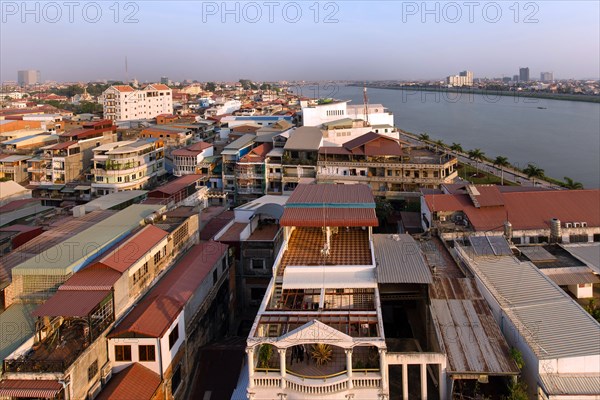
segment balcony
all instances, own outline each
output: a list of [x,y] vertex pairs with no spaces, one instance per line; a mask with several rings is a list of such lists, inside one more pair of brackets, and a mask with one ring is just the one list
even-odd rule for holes
[[240,194],[262,194],[264,190],[263,189],[262,187],[241,187],[237,189],[237,193]]

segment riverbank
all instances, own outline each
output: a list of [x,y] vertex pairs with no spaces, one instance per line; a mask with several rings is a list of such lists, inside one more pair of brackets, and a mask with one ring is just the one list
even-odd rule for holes
[[505,90],[492,90],[468,88],[420,87],[416,86],[388,85],[379,85],[369,84],[365,85],[353,84],[349,84],[346,86],[359,87],[364,87],[376,89],[401,90],[408,92],[413,91],[448,93],[448,100],[452,101],[456,100],[457,95],[465,96],[476,95],[482,95],[488,97],[490,100],[498,96],[520,98],[535,98],[553,100],[559,100],[583,102],[594,103],[600,103],[600,96],[586,95],[568,94],[537,92],[509,91]]

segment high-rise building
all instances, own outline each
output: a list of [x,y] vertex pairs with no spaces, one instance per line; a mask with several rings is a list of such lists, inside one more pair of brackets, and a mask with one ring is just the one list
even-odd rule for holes
[[18,85],[22,86],[36,84],[41,83],[41,75],[39,70],[19,70],[18,73]]
[[519,75],[514,75],[512,80],[514,81],[512,82],[518,82],[519,80]]
[[519,81],[524,82],[526,82],[530,80],[530,74],[529,69],[528,67],[524,67],[519,69]]
[[446,78],[447,84],[454,86],[472,86],[473,84],[473,72],[465,70],[461,72],[457,75],[449,76]]
[[540,75],[540,81],[545,82],[551,82],[554,80],[553,77],[553,73],[551,72],[541,72]]
[[170,85],[171,83],[171,82],[168,77],[165,76],[161,77],[160,82],[160,83],[166,85]]

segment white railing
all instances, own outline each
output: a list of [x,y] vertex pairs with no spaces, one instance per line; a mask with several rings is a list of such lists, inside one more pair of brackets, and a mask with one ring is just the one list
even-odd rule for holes
[[254,385],[258,387],[268,387],[266,388],[275,387],[280,387],[281,385],[281,377],[279,376],[262,376],[260,377],[255,377],[253,378],[254,382]]
[[353,386],[356,388],[379,388],[381,385],[381,377],[372,376],[368,376],[366,377],[354,377],[352,378]]
[[344,380],[330,383],[319,383],[318,384],[319,380],[305,380],[306,383],[302,383],[294,381],[295,380],[286,379],[286,386],[291,390],[296,391],[302,393],[314,395],[324,395],[331,394],[346,390],[348,389],[348,379]]

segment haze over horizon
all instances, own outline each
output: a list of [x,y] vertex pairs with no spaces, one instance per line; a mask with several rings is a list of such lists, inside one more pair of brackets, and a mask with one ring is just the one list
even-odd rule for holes
[[[84,1],[71,11],[59,1],[57,7],[45,7],[48,3],[28,3],[26,11],[20,2],[3,2],[0,32],[0,77],[1,81],[16,80],[18,69],[39,69],[43,80],[70,81],[123,80],[158,81],[162,75],[174,80],[235,81],[241,78],[263,81],[376,80],[405,80],[440,79],[466,69],[473,71],[476,78],[518,75],[518,67],[528,67],[533,80],[543,71],[553,71],[555,79],[598,79],[600,75],[600,3],[595,1],[564,2],[560,1],[514,2],[476,2],[475,7],[463,2],[452,3],[430,2],[423,7],[421,2],[351,1],[325,2],[208,2],[182,1],[165,3],[152,1],[146,2],[97,3]],[[128,61],[128,73],[124,72],[126,56]]]

